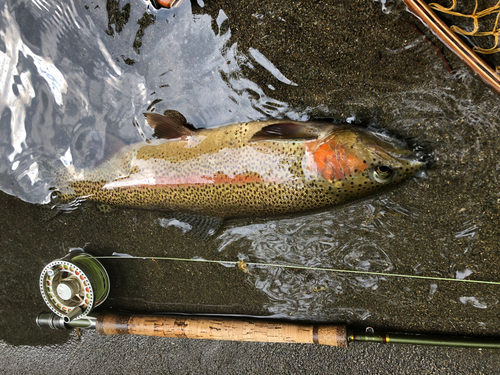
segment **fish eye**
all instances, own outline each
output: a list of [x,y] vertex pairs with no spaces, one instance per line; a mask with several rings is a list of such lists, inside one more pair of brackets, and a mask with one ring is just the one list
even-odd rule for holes
[[382,165],[374,168],[372,172],[373,179],[377,182],[383,184],[390,182],[393,178],[395,174],[392,168],[388,166]]

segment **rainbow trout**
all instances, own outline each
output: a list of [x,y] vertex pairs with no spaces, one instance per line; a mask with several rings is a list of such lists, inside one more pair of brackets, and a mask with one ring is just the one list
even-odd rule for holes
[[143,143],[126,146],[95,170],[64,169],[57,177],[59,201],[66,202],[83,199],[114,206],[174,211],[220,218],[273,216],[318,209],[358,199],[399,184],[414,175],[424,165],[401,142],[357,126],[285,120],[257,121],[224,126],[216,129],[194,129],[173,118],[147,112],[146,119],[160,138],[148,144]]

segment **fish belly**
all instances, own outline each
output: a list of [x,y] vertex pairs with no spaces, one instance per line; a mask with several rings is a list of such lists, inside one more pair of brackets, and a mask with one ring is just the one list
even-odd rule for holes
[[252,216],[262,217],[275,216],[297,212],[312,210],[338,203],[338,198],[319,186],[305,186],[301,184],[279,184],[251,182],[236,184],[215,184],[168,187],[162,186],[144,186],[140,188],[124,188],[113,191],[101,190],[92,196],[91,200],[111,205],[145,209],[174,211],[225,218]]

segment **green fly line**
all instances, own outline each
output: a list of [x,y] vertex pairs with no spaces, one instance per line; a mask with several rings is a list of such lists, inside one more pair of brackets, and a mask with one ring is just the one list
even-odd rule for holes
[[94,307],[98,306],[107,296],[108,291],[109,293],[109,280],[105,270],[99,262],[94,259],[97,257],[90,256],[87,254],[82,255],[78,255],[71,259],[72,264],[73,263],[82,269],[92,283],[94,288]]
[[105,259],[126,259],[159,260],[165,260],[185,262],[214,263],[222,265],[231,265],[242,268],[244,271],[248,265],[249,266],[271,267],[318,271],[323,271],[337,273],[345,273],[359,275],[382,276],[405,278],[420,279],[436,281],[445,281],[460,282],[484,284],[496,285],[500,285],[500,282],[494,281],[475,280],[440,277],[413,275],[390,273],[365,271],[340,269],[318,267],[314,267],[291,265],[269,263],[247,262],[242,260],[236,261],[225,261],[190,258],[160,257],[142,257],[127,255],[123,256],[118,255],[106,256],[97,256],[94,258]]

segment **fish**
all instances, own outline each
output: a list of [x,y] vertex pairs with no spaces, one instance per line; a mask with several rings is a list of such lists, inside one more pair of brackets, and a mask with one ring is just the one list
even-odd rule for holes
[[125,146],[98,167],[88,170],[64,167],[56,177],[54,190],[60,203],[90,201],[114,207],[136,208],[177,212],[203,217],[213,217],[221,220],[240,217],[271,217],[319,210],[342,204],[371,195],[398,185],[415,175],[426,164],[403,142],[385,134],[350,124],[335,124],[317,121],[303,122],[284,119],[246,122],[223,126],[213,129],[196,129],[177,116],[145,113],[147,122],[155,131],[156,139],[148,143],[143,142]]

